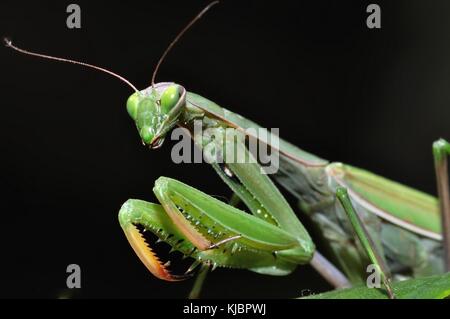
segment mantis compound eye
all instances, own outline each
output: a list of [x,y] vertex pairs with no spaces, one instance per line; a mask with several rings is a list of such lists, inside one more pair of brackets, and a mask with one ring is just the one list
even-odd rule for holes
[[177,85],[173,85],[171,86],[170,86],[165,90],[161,96],[161,101],[160,99],[162,113],[167,114],[172,110],[179,100],[181,91],[179,86]]
[[133,120],[136,120],[137,118],[138,108],[139,100],[139,96],[138,92],[136,92],[130,96],[127,101],[126,105],[128,113]]

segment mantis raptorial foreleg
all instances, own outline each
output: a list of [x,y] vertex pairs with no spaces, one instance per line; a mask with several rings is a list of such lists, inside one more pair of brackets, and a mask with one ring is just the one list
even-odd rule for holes
[[342,187],[336,187],[336,197],[340,202],[355,232],[368,256],[371,261],[375,266],[388,293],[389,297],[393,299],[395,297],[390,281],[390,275],[383,259],[382,258],[369,234],[354,208],[346,188]]
[[[211,267],[211,265],[206,263],[205,263],[200,266],[200,268],[198,271],[196,276],[195,281],[188,296],[189,299],[198,299],[202,290],[205,281]],[[240,197],[238,196],[234,193],[233,192],[228,202],[229,206],[237,207],[237,206],[241,201]]]
[[[284,275],[292,271],[297,266],[290,261],[295,258],[292,254],[297,246],[301,256],[305,255],[301,248],[301,242],[294,236],[282,229],[220,201],[198,190],[180,182],[169,178],[161,177],[155,183],[154,191],[162,205],[153,204],[138,200],[129,200],[122,207],[119,213],[120,223],[133,249],[149,271],[159,278],[170,281],[180,280],[186,277],[172,275],[167,268],[152,251],[151,247],[147,245],[135,225],[142,225],[144,229],[152,232],[162,241],[166,242],[175,250],[195,259],[194,267],[190,267],[189,273],[200,264],[210,265],[213,269],[218,266],[250,269],[257,272],[275,275]],[[286,257],[279,253],[284,251],[291,251]],[[220,241],[222,245],[217,246]]]
[[[220,128],[209,130],[210,136],[215,144],[215,152],[221,154],[226,165],[222,166],[214,162],[210,163],[221,178],[233,191],[233,195],[230,204],[236,205],[240,200],[244,202],[252,214],[270,223],[286,229],[299,236],[306,233],[288,204],[285,199],[267,175],[261,173],[261,167],[256,161],[248,150],[243,142],[244,138],[236,130],[231,136],[223,133]],[[350,286],[348,279],[335,267],[316,250],[310,263],[329,283],[336,287],[344,288]],[[243,158],[246,159],[245,163],[236,163],[235,158],[229,158],[231,153],[226,151],[232,149],[231,156],[238,154]],[[196,143],[202,148],[205,136],[193,136]],[[297,260],[293,262],[303,263],[303,260]],[[207,142],[211,142],[210,138]]]
[[139,258],[149,271],[159,279],[174,281],[186,279],[188,276],[177,276],[171,274],[148,245],[142,235],[136,227],[136,225],[142,225],[145,229],[149,229],[161,238],[165,239],[167,243],[175,245],[178,249],[182,249],[188,251],[194,246],[187,246],[184,242],[185,237],[174,225],[170,220],[161,205],[150,203],[141,200],[131,199],[122,205],[119,214],[119,222],[127,238],[129,243]]
[[433,151],[437,184],[438,195],[439,199],[441,218],[444,252],[444,268],[446,271],[450,271],[450,195],[448,173],[448,162],[447,158],[450,154],[450,144],[442,138],[433,144]]
[[[212,152],[216,158],[209,158],[214,168],[218,174],[223,180],[232,190],[247,206],[253,215],[284,230],[298,238],[301,248],[296,247],[292,250],[286,250],[277,254],[282,254],[285,258],[290,258],[292,262],[299,264],[307,262],[311,259],[314,249],[314,245],[307,231],[300,222],[282,194],[267,175],[262,173],[261,167],[253,156],[248,150],[244,143],[244,136],[238,132],[233,130],[231,135],[220,127],[215,129],[209,129],[208,135],[194,136],[195,142],[202,147],[206,144],[215,146]],[[225,173],[216,162],[219,158],[226,165],[228,173]]]

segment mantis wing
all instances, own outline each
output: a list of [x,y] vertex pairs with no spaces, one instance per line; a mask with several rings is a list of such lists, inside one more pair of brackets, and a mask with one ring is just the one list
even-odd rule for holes
[[438,240],[442,240],[440,218],[437,199],[434,197],[419,191],[361,169],[347,165],[338,164],[334,164],[329,166],[327,170],[337,183],[344,187],[347,187],[353,200],[358,202],[368,210],[388,221],[403,228],[432,239]]

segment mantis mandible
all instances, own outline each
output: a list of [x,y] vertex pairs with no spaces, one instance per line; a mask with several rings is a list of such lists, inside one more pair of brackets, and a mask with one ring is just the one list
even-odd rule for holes
[[[189,131],[196,145],[201,148],[212,142],[223,156],[224,166],[216,162],[211,163],[216,172],[240,200],[245,203],[251,214],[229,205],[179,181],[161,176],[156,182],[153,190],[160,205],[130,198],[119,211],[119,221],[130,244],[140,259],[152,274],[163,280],[174,281],[189,278],[197,266],[201,265],[200,275],[203,279],[207,269],[219,267],[243,268],[267,275],[288,275],[299,265],[310,263],[337,288],[349,285],[346,277],[317,252],[310,236],[270,177],[262,173],[257,160],[245,163],[235,163],[226,156],[226,148],[238,149],[251,159],[245,140],[262,138],[246,133],[249,128],[262,128],[258,125],[172,82],[154,83],[157,71],[168,52],[189,27],[217,2],[213,2],[189,23],[171,43],[160,59],[153,74],[151,86],[141,91],[124,78],[103,68],[84,63],[23,50],[6,41],[7,46],[25,54],[87,66],[113,75],[128,84],[135,92],[127,99],[127,111],[135,123],[142,143],[151,149],[160,147],[168,133],[177,125]],[[313,220],[328,243],[334,259],[353,284],[365,279],[366,264],[372,263],[381,277],[388,295],[393,298],[395,294],[390,285],[391,275],[396,279],[440,273],[450,268],[450,206],[447,165],[447,157],[450,152],[450,144],[442,139],[433,144],[439,199],[357,168],[339,163],[332,163],[306,152],[281,139],[278,147],[262,139],[280,158],[280,169],[272,178],[298,198],[301,210]],[[196,260],[184,275],[173,275],[146,243],[136,225],[140,225],[179,252]],[[194,121],[199,121],[212,135],[194,135]],[[236,131],[237,139],[229,139],[223,131],[230,128]]]

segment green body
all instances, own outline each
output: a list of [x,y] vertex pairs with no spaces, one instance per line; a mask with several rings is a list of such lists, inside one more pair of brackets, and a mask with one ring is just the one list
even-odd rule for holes
[[[335,199],[336,187],[341,186],[348,188],[352,202],[386,261],[394,277],[400,278],[438,274],[443,272],[440,217],[437,198],[355,167],[338,163],[330,163],[304,151],[285,141],[280,140],[280,171],[273,176],[275,180],[299,199],[299,207],[314,221],[335,259],[352,281],[357,282],[367,278],[366,266],[369,262],[365,252],[355,237],[354,232],[341,206]],[[206,116],[220,119],[229,125],[238,129],[259,128],[257,124],[219,106],[213,102],[193,93],[188,93],[186,101],[208,112]]]
[[[227,158],[227,149],[240,149],[247,157],[252,157],[245,143],[246,138],[261,138],[248,133],[247,129],[262,127],[196,94],[185,91],[183,87],[170,83],[160,83],[130,97],[127,104],[128,111],[135,122],[144,144],[154,148],[159,147],[169,131],[176,125],[186,128],[190,133],[196,145],[203,149],[212,143],[219,152],[226,167],[210,159],[212,165],[220,177],[247,206],[252,216],[180,182],[162,177],[155,185],[154,191],[163,207],[137,200],[129,200],[120,211],[121,224],[126,232],[131,225],[140,224],[177,250],[200,263],[223,267],[244,268],[269,275],[287,275],[298,265],[308,263],[314,254],[315,247],[310,237],[287,202],[268,176],[261,173],[261,167],[256,160],[239,164]],[[336,262],[354,284],[367,278],[366,267],[370,262],[365,249],[358,240],[343,207],[336,199],[336,188],[346,188],[352,205],[390,272],[397,278],[437,274],[443,271],[439,213],[437,200],[433,197],[360,169],[339,163],[331,163],[304,151],[281,139],[277,149],[272,146],[272,152],[279,152],[279,171],[271,177],[299,199],[299,206],[314,222]],[[147,262],[147,267],[155,274],[161,271],[159,262]],[[236,134],[231,140],[225,133],[226,128],[232,128]],[[194,128],[195,121],[201,124],[203,130],[199,135]],[[221,242],[220,247],[214,247],[215,243]],[[156,263],[157,271],[151,270]],[[156,275],[165,280],[169,277]],[[262,141],[271,145],[269,139]]]

